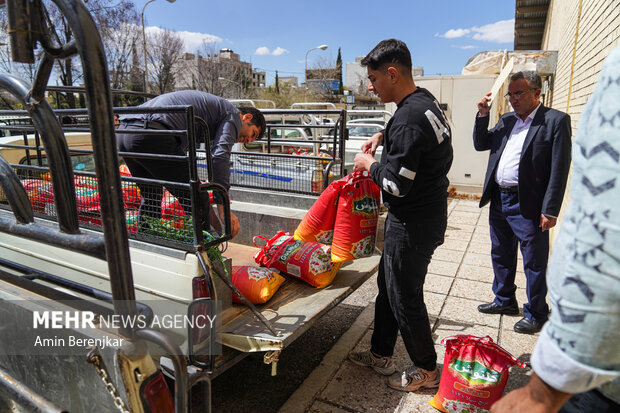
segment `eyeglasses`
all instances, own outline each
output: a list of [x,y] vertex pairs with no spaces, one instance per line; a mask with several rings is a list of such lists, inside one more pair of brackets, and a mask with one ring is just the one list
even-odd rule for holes
[[[527,91],[517,91],[519,92],[511,93],[509,92],[503,96],[508,100],[512,98],[518,100],[523,97],[526,92]],[[527,90],[535,90],[538,88],[530,88]]]

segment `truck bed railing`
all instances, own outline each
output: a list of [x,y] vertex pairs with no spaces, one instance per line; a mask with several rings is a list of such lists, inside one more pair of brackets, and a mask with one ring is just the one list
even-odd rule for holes
[[346,172],[342,166],[345,152],[346,126],[346,110],[332,109],[261,109],[267,121],[266,130],[263,138],[252,143],[241,145],[240,150],[233,151],[231,158],[231,186],[300,194],[320,194],[330,181],[343,177]]
[[[178,165],[188,165],[189,182],[172,182],[127,176],[122,176],[124,211],[129,231],[129,237],[168,247],[190,251],[202,250],[230,239],[230,219],[227,211],[222,227],[217,235],[214,231],[206,238],[199,223],[209,220],[209,209],[202,208],[200,200],[206,197],[200,193],[211,191],[219,194],[222,199],[228,200],[227,192],[219,185],[212,183],[212,160],[205,148],[209,148],[208,132],[204,148],[196,148],[193,127],[181,130],[139,129],[123,129],[117,131],[126,134],[143,134],[167,136],[185,136],[188,142],[193,142],[185,155],[178,155],[126,152],[117,152],[124,159],[154,159],[183,162]],[[48,159],[45,148],[40,141],[40,135],[34,125],[20,125],[6,125],[6,131],[20,131],[23,135],[23,144],[0,142],[0,149],[20,150],[25,161],[8,165],[16,171],[20,180],[40,179],[40,182],[29,182],[30,188],[28,193],[31,203],[35,204],[35,217],[57,220],[58,205],[51,212],[44,207],[51,201],[40,194],[35,186],[44,187],[49,179],[43,178],[49,175]],[[98,195],[99,185],[95,172],[83,164],[93,164],[93,149],[83,149],[73,146],[70,141],[67,151],[71,157],[84,155],[87,159],[75,165],[73,169],[77,185],[75,190],[78,194],[78,220],[81,227],[97,230],[102,229]],[[146,232],[137,227],[137,205],[140,201],[140,189],[146,189],[164,193],[161,206],[150,205],[145,212],[150,216],[158,215],[154,230]],[[193,108],[186,106],[143,108],[114,108],[114,112],[120,115],[182,113],[192,124],[196,123],[206,130],[206,123],[201,119],[193,117]],[[91,129],[87,127],[89,118],[86,109],[54,110],[54,114],[60,121],[69,118],[69,123],[63,125],[63,131],[88,136]],[[17,116],[26,116],[28,111],[0,111],[0,116],[7,116],[11,113]],[[208,182],[204,183],[198,179],[197,166],[201,167],[201,177]],[[174,198],[171,194],[183,193],[188,195],[182,198]],[[96,190],[88,195],[84,195],[84,187]],[[79,118],[83,125],[77,126],[70,121]],[[0,188],[0,208],[7,207],[1,204],[3,197]],[[229,211],[229,202],[224,201],[224,209]],[[56,193],[48,195],[55,201]],[[160,216],[165,222],[159,222]]]
[[[70,28],[74,41],[65,45],[52,45],[41,0],[7,0],[9,35],[13,62],[34,63],[34,49],[37,42],[42,46],[44,52],[39,62],[32,85],[9,74],[0,74],[0,87],[18,99],[30,115],[45,150],[46,160],[50,168],[57,216],[57,229],[35,222],[32,204],[11,165],[0,156],[0,185],[13,212],[14,218],[1,218],[0,232],[34,239],[66,248],[72,248],[106,260],[115,314],[124,317],[135,317],[137,312],[124,209],[114,127],[112,100],[104,48],[96,26],[84,3],[76,0],[53,0]],[[69,57],[76,54],[80,55],[85,85],[92,145],[98,188],[103,195],[99,199],[101,233],[87,233],[80,230],[72,165],[67,143],[60,124],[45,98],[45,91],[56,59]],[[175,385],[175,412],[187,412],[188,379],[186,363],[178,346],[165,334],[147,329],[140,330],[133,326],[123,326],[118,329],[122,335],[131,339],[143,339],[155,343],[169,353],[174,363]],[[40,396],[28,390],[19,381],[12,379],[0,382],[3,391],[12,393],[23,405],[60,411]],[[192,191],[192,197],[197,197],[200,186],[195,184]],[[188,127],[193,133],[191,122]]]

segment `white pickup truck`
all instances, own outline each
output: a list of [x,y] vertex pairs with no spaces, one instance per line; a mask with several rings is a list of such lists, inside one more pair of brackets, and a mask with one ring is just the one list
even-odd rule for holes
[[[199,386],[208,409],[211,379],[251,352],[265,352],[264,361],[276,365],[279,352],[374,273],[379,261],[377,255],[344,265],[331,285],[320,290],[295,280],[287,280],[273,298],[261,307],[230,303],[234,287],[223,268],[253,263],[254,248],[229,242],[220,266],[214,258],[219,245],[228,241],[230,218],[225,219],[224,235],[213,239],[191,222],[200,222],[202,208],[196,203],[180,206],[172,200],[162,208],[161,231],[142,232],[135,226],[136,183],[171,187],[171,182],[147,182],[119,174],[119,159],[115,144],[113,112],[136,112],[136,108],[112,108],[104,52],[93,23],[82,1],[54,1],[71,24],[76,43],[57,47],[40,40],[47,56],[40,61],[36,79],[32,84],[7,74],[0,74],[0,89],[15,96],[26,109],[15,114],[32,117],[32,130],[0,139],[0,312],[3,316],[0,343],[0,397],[9,403],[49,412],[83,411],[189,412],[188,396],[192,387]],[[88,109],[79,115],[89,115],[90,127],[63,130],[58,119],[63,111],[53,111],[43,96],[54,58],[78,52],[85,72]],[[199,180],[195,144],[189,144],[190,182],[184,185],[196,200],[200,191],[222,191],[221,187]],[[40,2],[27,7],[23,1],[7,0],[9,14],[35,18],[43,15]],[[10,32],[19,37],[30,30],[29,18],[10,20]],[[16,41],[22,48],[14,56],[24,62],[32,58],[31,43]],[[183,111],[192,120],[192,107],[153,108],[162,111]],[[193,143],[192,130],[178,131],[152,131],[156,133],[186,133]],[[189,324],[201,317],[210,323]],[[269,228],[274,233],[281,228]]]

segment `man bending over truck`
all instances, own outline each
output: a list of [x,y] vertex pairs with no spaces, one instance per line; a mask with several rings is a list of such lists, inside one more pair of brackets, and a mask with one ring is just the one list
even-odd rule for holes
[[[230,154],[234,143],[249,143],[261,137],[266,127],[264,117],[260,111],[252,107],[236,108],[227,100],[205,92],[190,90],[183,90],[158,96],[138,107],[151,108],[183,105],[193,105],[195,116],[203,119],[207,124],[210,137],[213,172],[213,182],[222,185],[228,192],[230,175]],[[117,135],[119,151],[124,152],[176,155],[185,155],[188,148],[187,135],[122,134],[122,130],[137,129],[183,130],[187,129],[185,112],[168,113],[129,114],[121,116]],[[185,183],[189,182],[189,165],[185,162],[167,159],[139,158],[125,156],[124,160],[133,176],[143,178]],[[141,225],[144,216],[149,216],[157,219],[161,218],[162,190],[160,186],[138,183],[142,197],[139,214]],[[189,190],[170,187],[169,191],[185,207],[191,204]],[[236,216],[231,213],[231,225],[232,237],[236,236],[239,230],[239,222]],[[223,199],[216,192],[215,199],[221,220],[224,221]],[[197,124],[195,129],[197,142],[204,141],[206,131]],[[205,195],[201,202],[206,211],[209,206],[209,200]]]

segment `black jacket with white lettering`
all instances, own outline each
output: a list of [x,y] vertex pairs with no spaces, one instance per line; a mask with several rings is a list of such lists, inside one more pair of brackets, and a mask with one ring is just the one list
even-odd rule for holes
[[453,157],[450,128],[445,116],[434,96],[427,89],[417,88],[416,91],[406,97],[398,104],[398,108],[389,122],[383,134],[383,150],[380,162],[375,162],[370,169],[371,177],[382,189],[384,203],[393,214],[400,219],[407,220],[414,213],[433,208],[441,203],[445,204],[449,182],[447,176]]

